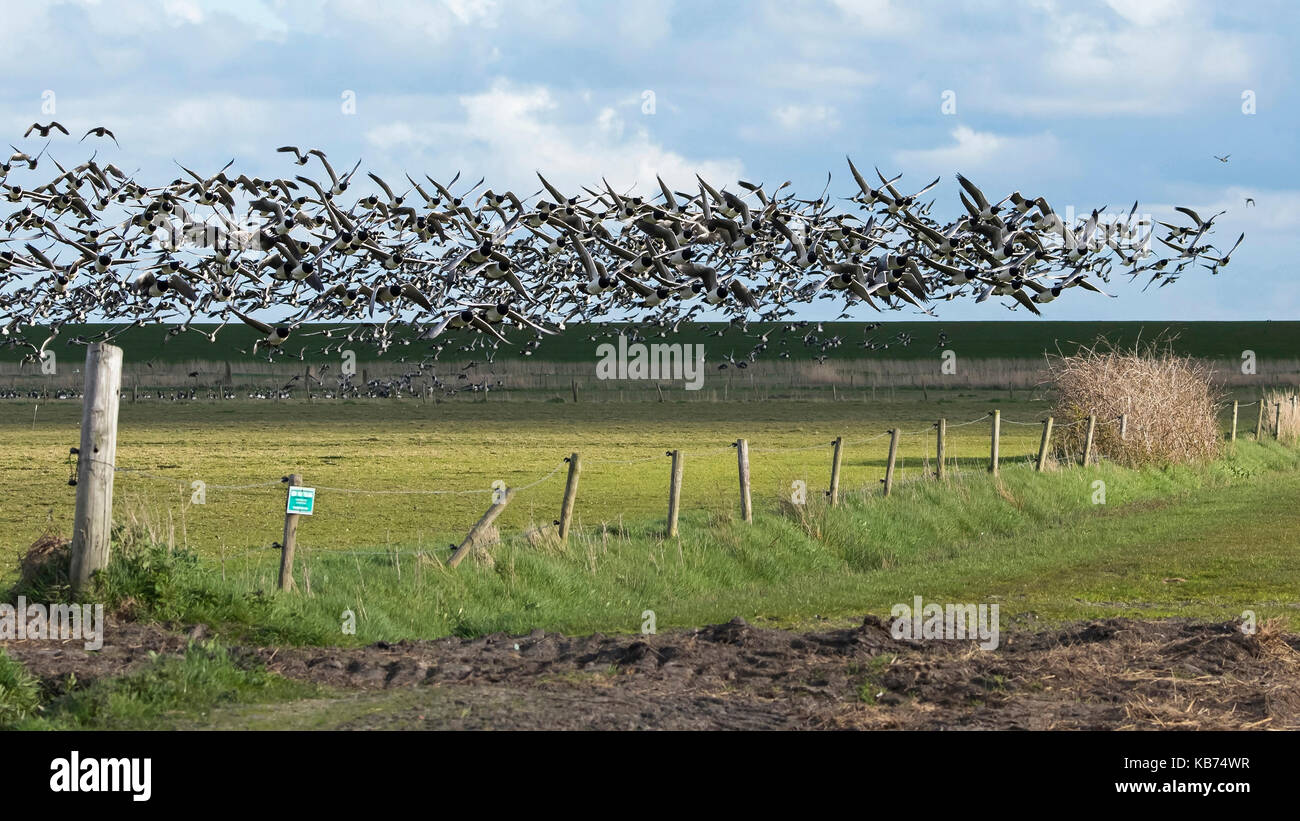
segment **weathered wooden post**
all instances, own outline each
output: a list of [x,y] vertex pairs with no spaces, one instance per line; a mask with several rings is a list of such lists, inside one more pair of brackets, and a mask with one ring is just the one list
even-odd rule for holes
[[742,520],[748,523],[752,523],[752,510],[750,476],[750,470],[747,439],[740,438],[734,443],[737,448]]
[[946,419],[939,419],[936,425],[937,431],[937,444],[936,453],[937,461],[936,478],[942,481],[945,477]]
[[1257,423],[1255,431],[1255,441],[1260,441],[1261,440],[1264,415],[1264,403],[1262,398],[1258,402],[1259,406],[1259,410],[1257,419]]
[[891,494],[895,467],[898,443],[900,435],[899,429],[895,428],[890,430],[890,443],[886,469],[886,475],[883,480],[884,484],[884,495],[887,497]]
[[473,527],[465,539],[455,551],[448,561],[448,566],[455,569],[470,551],[479,546],[485,532],[506,507],[514,494],[514,488],[508,488],[498,499],[494,493],[495,500],[488,510]]
[[1237,432],[1238,422],[1239,400],[1234,400],[1232,408],[1232,416],[1230,436],[1230,442],[1235,442]]
[[1126,440],[1127,436],[1128,421],[1127,414],[1121,414],[1119,420],[1119,430],[1121,441]]
[[94,574],[107,566],[109,560],[117,428],[123,357],[123,349],[106,343],[95,343],[88,346],[86,356],[82,423],[77,468],[77,485],[71,555],[70,579],[74,593],[83,590]]
[[999,467],[1000,414],[1000,410],[993,410],[992,415],[990,461],[989,470],[992,474],[997,475]]
[[1280,440],[1280,425],[1281,403],[1279,402],[1275,404],[1275,413],[1274,428],[1275,440]]
[[[286,510],[283,537],[281,545],[281,559],[278,583],[279,590],[284,591],[291,590],[294,584],[292,574],[296,541],[296,535],[300,514],[288,512],[288,497],[292,490],[287,490],[286,501]],[[286,480],[289,488],[297,487],[302,485],[302,475],[294,473],[288,476]]]
[[680,498],[683,468],[681,451],[676,449],[666,452],[671,458],[671,468],[668,513],[667,538],[674,538],[678,536],[678,522],[680,506]]
[[1086,467],[1091,463],[1095,432],[1096,417],[1094,413],[1088,416],[1088,423],[1082,464]]
[[842,437],[838,437],[832,442],[833,450],[829,495],[831,507],[838,505],[838,496],[842,450]]
[[566,542],[570,530],[580,475],[580,457],[578,452],[573,452],[566,460],[569,464],[569,468],[560,515],[558,535],[561,542]]
[[1041,472],[1045,470],[1047,457],[1054,420],[1050,415],[1044,420],[1044,424],[1043,432],[1036,464],[1036,471]]

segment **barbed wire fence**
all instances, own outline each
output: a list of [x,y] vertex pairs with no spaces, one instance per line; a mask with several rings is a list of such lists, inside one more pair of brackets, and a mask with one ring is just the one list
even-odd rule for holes
[[[1057,425],[1051,417],[1036,420],[1002,418],[999,410],[952,424],[943,419],[924,427],[904,429],[900,427],[851,438],[824,439],[808,445],[740,447],[744,439],[711,448],[667,450],[665,455],[695,461],[731,454],[738,457],[742,509],[748,509],[751,490],[749,457],[781,457],[820,452],[833,456],[820,470],[829,468],[831,505],[836,504],[844,448],[869,446],[890,440],[883,496],[895,485],[997,473],[998,462],[1021,462],[1040,471],[1049,463],[1054,468],[1099,464],[1106,457],[1092,452],[1092,433],[1099,424],[1118,425],[1122,436],[1126,426],[1124,417],[1099,421],[1095,414]],[[539,541],[567,543],[568,521],[577,503],[579,466],[612,470],[618,474],[665,460],[660,453],[644,457],[591,459],[583,463],[576,451],[543,473],[534,474],[507,487],[502,481],[486,488],[391,488],[318,485],[313,490],[322,494],[356,498],[415,497],[491,497],[488,516],[522,494],[538,490],[569,468],[558,520],[505,534],[493,532],[488,540],[481,539],[479,522],[454,555],[472,553],[483,561],[492,562],[487,550],[491,545],[535,546]],[[438,543],[424,544],[421,532],[414,547],[406,542],[353,549],[323,548],[311,543],[298,548],[299,571],[295,577],[294,563],[283,560],[287,541],[227,554],[223,543],[219,560],[223,580],[231,563],[238,565],[245,578],[256,576],[260,587],[270,587],[272,567],[262,567],[268,559],[280,559],[279,587],[312,593],[311,567],[314,562],[353,560],[359,585],[366,584],[367,572],[360,560],[365,557],[371,570],[376,560],[394,569],[400,582],[404,558],[408,571],[418,577],[432,566],[436,572],[451,572],[457,563],[440,557]],[[90,456],[85,460],[111,466],[113,474],[171,486],[180,491],[191,492],[198,483],[204,491],[258,494],[288,484],[289,476],[257,482],[217,484],[125,466]],[[944,455],[942,469],[938,464],[947,432],[991,422],[990,457]],[[1037,452],[1003,457],[997,451],[1000,424],[1044,430]],[[1083,454],[1052,450],[1052,433],[1086,424],[1089,433]],[[1225,438],[1236,441],[1238,412],[1262,402],[1236,402],[1219,404],[1219,412],[1232,408],[1232,425]],[[784,490],[779,479],[773,505],[765,507],[764,515],[789,503],[807,504]],[[849,488],[844,494],[866,500],[879,493],[872,483]],[[791,475],[801,469],[784,464],[768,463],[770,471]],[[675,503],[670,503],[670,525],[663,538],[677,530]],[[621,514],[614,538],[628,539]],[[675,469],[670,477],[680,493],[681,473]],[[554,504],[553,498],[534,497],[534,505]],[[601,539],[609,540],[608,523],[601,523]],[[281,496],[267,493],[268,507]],[[919,462],[919,470],[904,461],[909,457]],[[874,461],[859,467],[875,467]],[[810,475],[805,463],[802,473]]]

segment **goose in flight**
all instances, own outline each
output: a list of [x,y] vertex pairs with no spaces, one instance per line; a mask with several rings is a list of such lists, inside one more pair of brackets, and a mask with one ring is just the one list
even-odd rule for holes
[[65,135],[69,135],[68,130],[61,124],[56,121],[52,121],[48,124],[42,125],[38,123],[34,123],[28,127],[23,136],[25,138],[29,137],[33,131],[37,132],[41,138],[49,138],[51,130],[57,130]]
[[107,137],[113,140],[114,144],[120,148],[120,145],[112,131],[103,126],[98,126],[88,130],[78,142],[82,142],[87,138],[93,135],[100,138]]

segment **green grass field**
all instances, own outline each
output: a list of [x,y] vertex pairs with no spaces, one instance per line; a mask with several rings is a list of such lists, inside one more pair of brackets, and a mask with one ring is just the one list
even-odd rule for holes
[[[309,558],[313,590],[285,596],[265,596],[270,562],[230,568],[225,577],[211,565],[155,548],[130,551],[113,565],[101,589],[111,601],[130,600],[142,616],[173,624],[211,623],[230,641],[339,645],[450,634],[473,635],[502,630],[520,635],[535,627],[570,632],[637,632],[645,609],[655,610],[660,630],[720,622],[739,615],[756,624],[807,627],[844,624],[866,612],[886,615],[892,605],[921,594],[929,601],[998,602],[1004,623],[1014,629],[1077,619],[1174,616],[1228,621],[1251,609],[1261,621],[1277,616],[1296,627],[1296,529],[1300,527],[1300,454],[1273,443],[1241,443],[1235,452],[1206,470],[1132,471],[1109,467],[1036,475],[1020,465],[1005,470],[1001,482],[971,473],[951,483],[912,483],[887,500],[852,497],[836,510],[816,505],[804,516],[765,514],[752,526],[692,514],[680,543],[666,543],[643,526],[621,531],[610,540],[579,538],[567,549],[537,550],[512,539],[497,548],[495,569],[468,564],[451,573],[406,557],[405,574],[398,575],[394,556],[322,554]],[[113,729],[194,727],[315,728],[339,725],[361,714],[402,713],[408,690],[356,696],[269,675],[256,666],[235,665],[219,643],[204,642],[125,676],[100,680],[44,700],[35,681],[0,651],[0,727]],[[1095,479],[1107,481],[1112,497],[1103,507],[1086,500]],[[343,635],[339,619],[344,608],[358,612],[357,635]]]
[[[303,642],[338,642],[337,614],[347,607],[366,611],[356,640],[530,629],[626,630],[643,607],[666,607],[670,626],[757,612],[789,620],[883,604],[918,586],[972,594],[1000,577],[1028,592],[1025,608],[1063,618],[1080,614],[1079,596],[1101,597],[1092,585],[1119,543],[1151,526],[1164,550],[1178,544],[1185,517],[1228,492],[1284,499],[1299,459],[1293,450],[1274,443],[1239,442],[1234,454],[1208,469],[1124,470],[1109,465],[1033,472],[1043,404],[965,394],[941,401],[646,403],[609,406],[519,402],[433,406],[411,401],[143,404],[122,407],[114,518],[134,540],[171,545],[196,557],[183,588],[213,589],[166,613],[171,620],[231,622],[264,637]],[[40,410],[34,429],[27,414],[8,414],[0,428],[0,493],[13,502],[0,511],[0,546],[8,568],[45,529],[69,533],[74,494],[67,482],[67,445],[76,441],[76,403]],[[1237,556],[1206,541],[1201,559],[1210,569],[1225,561],[1246,561],[1250,574],[1208,572],[1188,608],[1201,613],[1283,599],[1296,574],[1259,543]],[[503,538],[495,570],[466,566],[452,574],[416,554],[444,557],[486,508],[494,478],[519,487],[549,474],[551,478],[519,493],[499,522]],[[299,584],[310,596],[259,598],[274,587],[284,507],[283,473],[298,472],[318,491],[317,512],[299,527]],[[567,548],[532,544],[520,536],[525,527],[556,518],[565,477],[562,458],[574,449],[584,458],[574,536]],[[681,543],[663,540],[670,446],[686,451]],[[741,434],[750,441],[756,524],[739,524],[735,451],[727,444]],[[823,510],[833,437],[845,437],[841,509]],[[888,427],[903,429],[894,498],[881,499]],[[947,417],[950,482],[935,483],[933,419]],[[1001,481],[987,477],[990,407],[1003,414]],[[1142,574],[1105,601],[1161,603]],[[1141,573],[1189,576],[1166,567],[1145,548],[1134,556]],[[788,505],[794,480],[806,481],[810,504],[801,509]],[[1234,517],[1204,521],[1231,538]],[[1108,483],[1106,504],[1095,505],[1093,480]],[[195,504],[190,482],[207,482],[205,503]],[[397,492],[451,490],[458,496]],[[1289,552],[1295,539],[1278,536]]]
[[[758,624],[799,627],[843,623],[920,595],[931,601],[998,602],[1010,627],[1114,616],[1231,619],[1247,610],[1297,626],[1300,451],[1274,441],[1251,442],[1252,416],[1241,422],[1241,441],[1208,466],[1130,470],[1107,464],[1032,470],[1047,404],[997,392],[908,392],[891,401],[774,401],[589,403],[501,401],[429,404],[413,400],[144,403],[121,405],[117,461],[114,560],[94,595],[110,608],[174,627],[206,623],[218,640],[128,674],[43,697],[21,667],[0,654],[0,726],[39,728],[147,728],[230,720],[232,726],[286,726],[265,703],[303,708],[302,727],[333,721],[354,702],[231,661],[223,643],[342,645],[502,631],[637,632],[644,610],[654,610],[660,631],[743,617]],[[75,490],[68,486],[68,447],[78,442],[79,402],[0,403],[0,586],[15,581],[17,558],[45,531],[69,534]],[[487,506],[493,479],[521,487],[550,476],[519,493],[499,522],[503,542],[492,548],[493,566],[471,560],[450,571],[441,562]],[[278,479],[291,471],[318,489],[317,514],[301,522],[294,594],[275,593],[285,491]],[[567,545],[525,539],[524,528],[556,518],[565,476],[562,458],[575,449],[583,458],[575,531]],[[670,447],[686,452],[681,539],[663,538]],[[756,522],[739,522],[734,438],[750,441]],[[826,506],[832,438],[845,437],[841,506]],[[889,427],[902,429],[895,494],[881,496]],[[934,481],[934,419],[948,419],[948,481]],[[1003,413],[1000,477],[988,475],[989,410]],[[67,591],[39,585],[26,591],[30,600],[56,600]],[[808,505],[789,504],[793,481],[807,482]],[[356,634],[342,631],[344,610],[356,614]],[[204,503],[195,503],[193,481],[207,483]],[[382,698],[364,709],[396,709]]]
[[[727,516],[738,504],[736,455],[730,443],[743,436],[750,443],[755,505],[766,510],[790,496],[793,481],[803,480],[812,496],[828,488],[832,438],[845,438],[841,487],[875,489],[884,474],[890,427],[903,430],[896,471],[901,482],[935,470],[935,419],[947,418],[949,468],[984,469],[989,454],[989,410],[1002,410],[1001,455],[1010,464],[1036,454],[1046,403],[1007,399],[1005,392],[933,393],[929,402],[907,393],[894,402],[777,401],[716,403],[685,401],[603,404],[532,401],[432,404],[414,401],[123,403],[120,413],[115,501],[117,519],[145,521],[157,536],[214,558],[267,550],[281,535],[285,491],[278,479],[294,471],[318,491],[318,513],[302,525],[298,542],[310,551],[413,544],[439,548],[460,540],[488,505],[494,480],[521,488],[551,474],[548,480],[520,492],[500,521],[510,531],[556,519],[565,479],[564,457],[578,450],[583,466],[576,518],[583,529],[597,530],[634,522],[663,522],[666,511],[670,448],[685,451],[683,511]],[[10,501],[0,509],[0,556],[11,561],[50,525],[68,533],[76,490],[67,485],[69,448],[78,444],[79,402],[5,402],[0,423],[0,496]],[[205,503],[194,504],[194,481],[207,484]]]
[[[896,359],[935,358],[940,331],[949,337],[942,349],[951,349],[963,358],[1040,358],[1046,352],[1070,353],[1102,336],[1121,346],[1162,337],[1174,337],[1177,351],[1199,357],[1237,359],[1243,350],[1254,350],[1259,358],[1294,358],[1300,355],[1300,322],[1181,322],[1173,321],[1077,322],[1033,320],[963,322],[921,321],[887,321],[869,332],[864,322],[824,322],[818,338],[842,337],[843,344],[824,353],[829,358],[839,360],[871,356]],[[194,325],[203,333],[192,331],[173,336],[165,325],[129,329],[115,339],[130,361],[180,362],[253,360],[249,352],[257,334],[238,322],[223,329],[214,345],[203,335],[217,325]],[[776,327],[768,323],[751,323],[747,336],[725,323],[695,323],[670,334],[662,341],[704,345],[714,361],[730,352],[744,357],[754,345],[753,336]],[[593,327],[576,325],[546,342],[533,358],[554,362],[592,362],[598,345],[624,326],[613,323]],[[337,355],[323,356],[318,352],[325,342],[322,336],[305,336],[330,328],[349,328],[345,324],[302,326],[285,349],[296,356],[303,347],[306,362],[337,361]],[[818,347],[807,347],[799,340],[811,327],[792,334],[772,333],[767,356],[775,357],[786,350],[793,360],[809,360],[822,353]],[[62,357],[75,337],[94,335],[108,325],[64,326],[50,348]],[[389,359],[423,356],[429,345],[416,342],[409,346],[398,344],[384,356]],[[450,344],[442,359],[462,358],[455,349],[471,337],[451,334],[445,338]],[[23,352],[15,348],[0,348],[0,362],[18,362]],[[23,334],[38,345],[49,335],[43,328],[26,328]],[[860,343],[867,339],[889,344],[888,351],[865,352]],[[361,361],[379,358],[360,344],[354,346]],[[509,359],[516,348],[503,347],[498,359]],[[516,342],[528,341],[532,334],[508,334]],[[910,346],[896,341],[899,333],[912,337]]]

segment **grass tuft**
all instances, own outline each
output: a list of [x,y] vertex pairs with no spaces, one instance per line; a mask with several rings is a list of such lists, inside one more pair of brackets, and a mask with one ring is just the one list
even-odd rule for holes
[[41,697],[39,681],[27,671],[23,665],[10,657],[0,648],[0,730],[8,729],[37,715],[41,709]]

